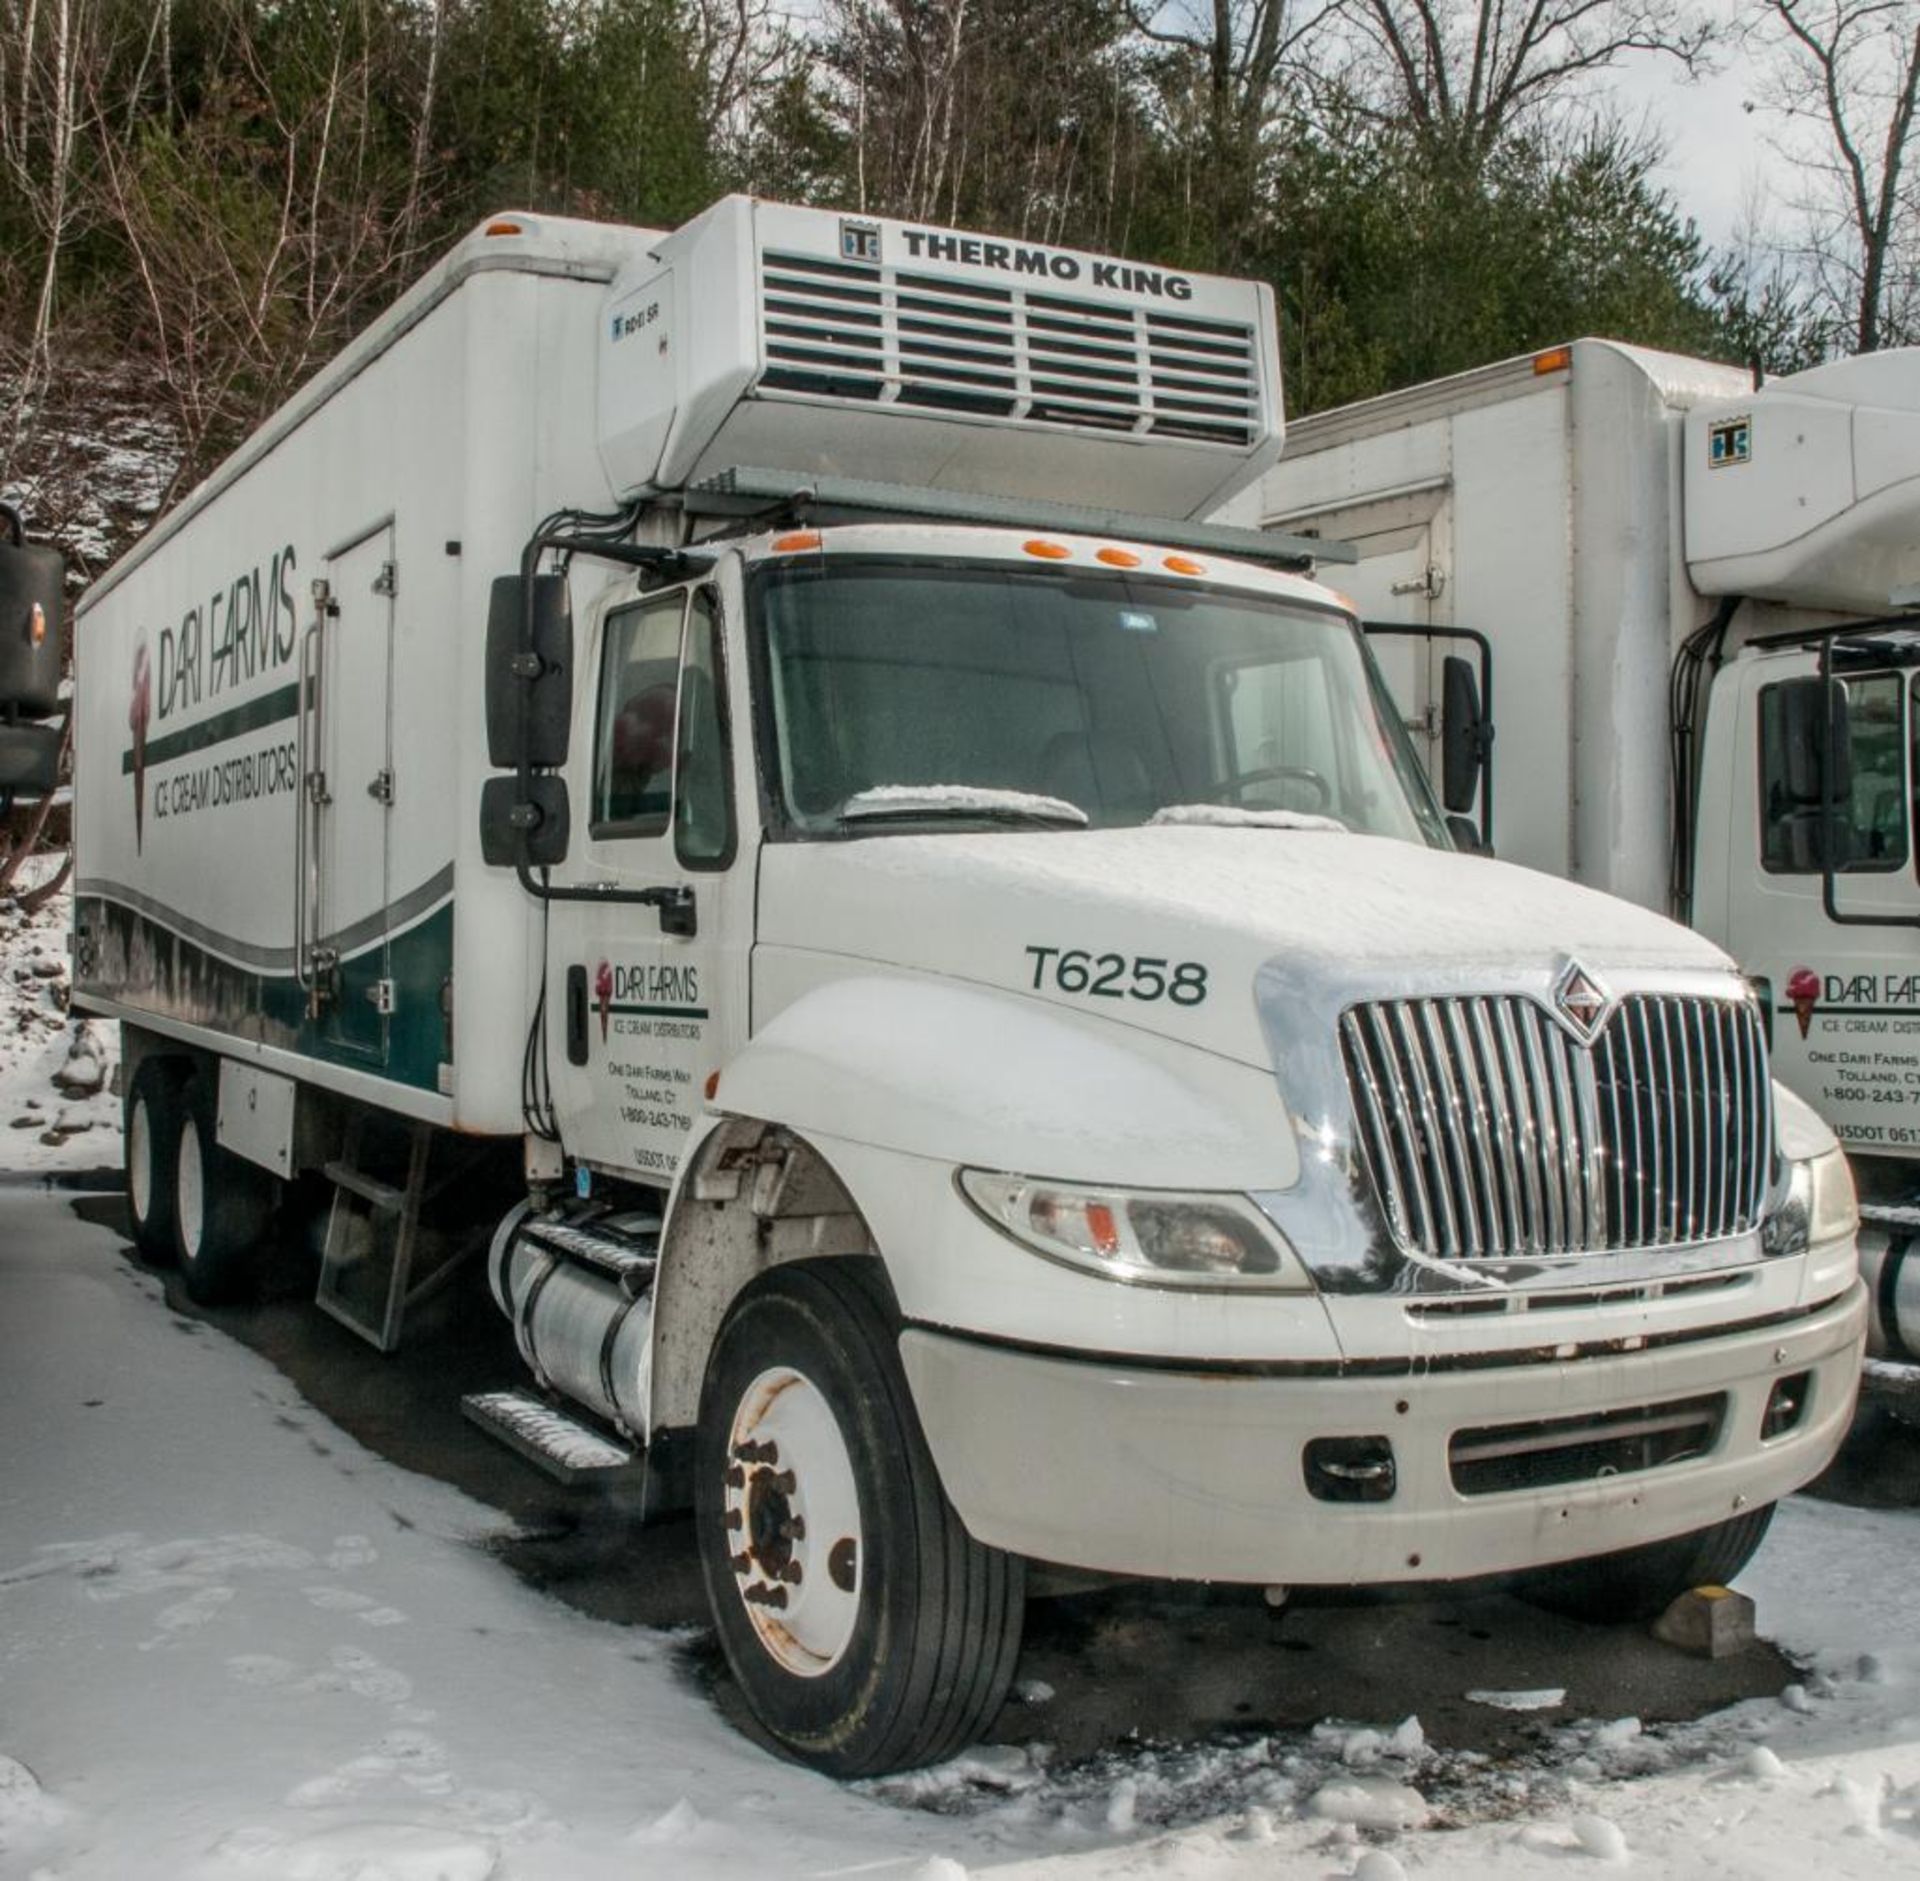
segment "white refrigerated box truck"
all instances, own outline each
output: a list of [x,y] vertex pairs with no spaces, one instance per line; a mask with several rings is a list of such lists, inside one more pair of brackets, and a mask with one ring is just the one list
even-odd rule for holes
[[1829,1130],[1770,1080],[1760,1008],[1717,947],[1639,906],[1456,851],[1345,602],[1310,577],[1315,544],[1195,521],[1258,480],[1282,441],[1269,291],[1061,249],[733,198],[673,234],[507,215],[482,226],[92,588],[80,610],[76,1007],[124,1023],[129,1204],[142,1247],[176,1255],[201,1298],[243,1288],[274,1204],[320,1185],[332,1194],[320,1302],[385,1346],[479,1215],[488,1279],[533,1377],[470,1410],[555,1472],[642,1471],[648,1509],[692,1502],[716,1627],[750,1705],[789,1753],[840,1775],[933,1761],[986,1728],[1009,1686],[1027,1587],[1085,1573],[1292,1587],[1522,1573],[1533,1594],[1593,1613],[1642,1611],[1739,1568],[1779,1499],[1824,1467],[1851,1415],[1866,1319],[1849,1178]]
[[1493,655],[1501,710],[1487,811],[1498,854],[1685,918],[1740,962],[1765,1006],[1775,1073],[1832,1126],[1852,1156],[1866,1206],[1862,1253],[1874,1305],[1870,1346],[1882,1358],[1920,1360],[1920,1183],[1920,835],[1914,810],[1920,767],[1920,349],[1849,358],[1760,385],[1741,369],[1591,338],[1305,419],[1290,428],[1286,456],[1239,507],[1278,527],[1332,535],[1355,545],[1361,559],[1336,577],[1364,619],[1391,629],[1375,646],[1424,759],[1441,771],[1442,676],[1463,629],[1481,636]]

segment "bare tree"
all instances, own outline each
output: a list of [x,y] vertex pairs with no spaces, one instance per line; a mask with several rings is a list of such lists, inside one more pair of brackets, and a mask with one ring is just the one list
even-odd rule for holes
[[1358,96],[1471,154],[1489,151],[1505,131],[1528,114],[1566,97],[1574,82],[1615,66],[1629,54],[1652,54],[1671,59],[1692,74],[1724,35],[1723,28],[1687,0],[1472,0],[1454,7],[1437,0],[1350,0],[1337,27],[1357,51],[1346,73]]
[[20,452],[34,405],[50,376],[60,261],[83,212],[76,160],[85,113],[84,88],[88,74],[96,68],[103,25],[98,0],[5,0],[0,5],[0,152],[13,190],[29,210],[41,241],[30,333],[8,417],[5,458],[10,463]]
[[1782,122],[1781,145],[1804,184],[1791,206],[1799,224],[1794,250],[1817,298],[1863,353],[1920,336],[1920,289],[1916,285],[1920,230],[1909,160],[1920,81],[1920,0],[1763,0],[1756,34],[1776,55],[1759,103]]

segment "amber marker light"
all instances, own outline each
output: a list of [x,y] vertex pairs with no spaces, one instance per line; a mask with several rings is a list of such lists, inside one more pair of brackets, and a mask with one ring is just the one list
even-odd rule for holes
[[1071,558],[1072,551],[1064,545],[1049,540],[1037,539],[1030,539],[1023,544],[1024,552],[1037,558],[1051,560],[1062,560]]
[[1535,376],[1543,376],[1570,368],[1572,363],[1572,352],[1570,347],[1562,346],[1545,351],[1535,355],[1532,362],[1532,370]]
[[1179,555],[1169,555],[1163,558],[1162,566],[1168,570],[1177,574],[1193,576],[1203,576],[1207,571],[1205,564],[1187,556]]
[[32,646],[38,647],[43,643],[46,636],[47,624],[44,608],[37,602],[32,605],[29,627],[29,639]]
[[716,1099],[720,1083],[720,1072],[716,1070],[709,1074],[704,1083],[704,1093],[706,1101],[711,1102]]
[[525,231],[521,223],[510,220],[496,220],[486,226],[484,233],[486,237],[506,237],[522,235]]
[[1088,1230],[1096,1246],[1102,1253],[1111,1255],[1119,1252],[1122,1244],[1112,1208],[1105,1203],[1089,1202],[1084,1210]]
[[1096,550],[1095,559],[1104,564],[1115,567],[1128,568],[1138,567],[1142,560],[1141,556],[1125,549],[1109,546]]
[[771,544],[772,551],[783,553],[803,552],[822,549],[823,539],[819,531],[797,531],[775,538]]

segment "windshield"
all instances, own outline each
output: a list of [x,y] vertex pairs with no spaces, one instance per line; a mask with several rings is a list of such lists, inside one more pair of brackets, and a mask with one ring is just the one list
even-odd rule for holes
[[1131,827],[1202,804],[1297,834],[1331,826],[1445,846],[1447,840],[1427,784],[1356,630],[1337,615],[1273,597],[1182,582],[994,565],[941,565],[881,559],[772,565],[755,577],[753,610],[769,690],[772,774],[790,829],[802,834],[869,833],[950,823],[992,827],[1079,826],[1065,804],[1095,827]]

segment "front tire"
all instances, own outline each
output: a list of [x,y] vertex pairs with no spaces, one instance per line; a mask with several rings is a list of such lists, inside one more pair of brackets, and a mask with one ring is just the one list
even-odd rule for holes
[[1656,1619],[1674,1600],[1695,1587],[1724,1584],[1735,1577],[1761,1545],[1773,1517],[1774,1505],[1770,1504],[1714,1526],[1655,1543],[1531,1571],[1516,1583],[1514,1591],[1530,1603],[1568,1617],[1601,1624]]
[[175,1203],[182,1075],[176,1061],[158,1055],[142,1058],[128,1086],[123,1115],[123,1150],[130,1225],[137,1252],[151,1264],[169,1264],[176,1258]]
[[275,1196],[275,1177],[219,1145],[216,1138],[216,1074],[197,1070],[186,1082],[181,1095],[174,1183],[174,1244],[186,1291],[197,1304],[210,1306],[232,1301],[244,1291],[253,1270],[255,1253],[267,1230]]
[[1013,1675],[1024,1614],[1024,1562],[973,1540],[945,1498],[895,1354],[898,1329],[871,1279],[844,1265],[812,1263],[776,1271],[743,1295],[727,1317],[708,1364],[696,1444],[696,1525],[707,1592],[723,1648],[746,1701],[762,1725],[794,1758],[835,1777],[871,1776],[941,1761],[973,1742],[998,1713]]

